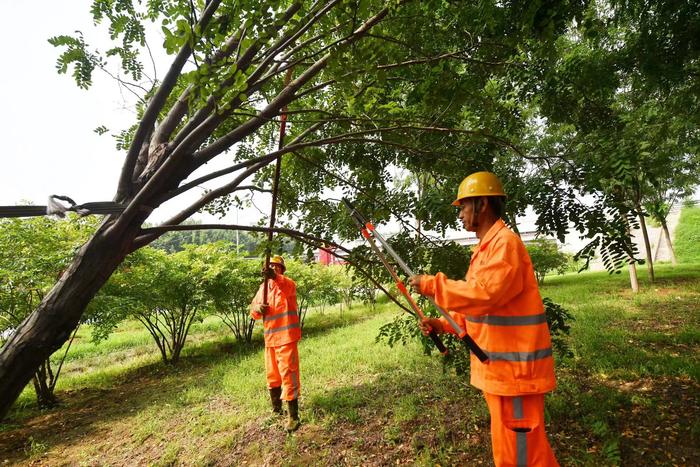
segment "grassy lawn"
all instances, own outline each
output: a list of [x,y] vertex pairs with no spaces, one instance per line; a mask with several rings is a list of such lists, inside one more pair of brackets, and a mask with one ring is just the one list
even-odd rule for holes
[[675,232],[674,239],[674,249],[679,262],[688,264],[692,263],[696,264],[700,263],[700,206],[687,206],[682,208],[679,224]]
[[[47,411],[36,411],[31,391],[25,391],[6,423],[0,426],[0,462],[34,465],[150,464],[155,465],[383,465],[395,464],[440,465],[491,465],[488,414],[480,393],[469,386],[464,378],[443,370],[439,356],[423,356],[417,344],[392,348],[373,342],[379,328],[396,314],[395,305],[381,304],[374,311],[359,305],[343,312],[309,313],[300,350],[302,379],[301,430],[289,437],[282,431],[282,420],[269,415],[260,334],[250,346],[234,342],[221,322],[211,317],[194,328],[180,364],[176,367],[160,364],[155,346],[138,323],[125,323],[105,343],[90,344],[88,329],[81,329],[68,357],[59,387],[60,407]],[[546,278],[542,293],[570,310],[575,317],[569,341],[575,356],[557,362],[558,389],[546,398],[549,437],[562,465],[700,465],[700,265],[657,265],[657,283],[648,285],[643,267],[639,272],[643,291],[631,294],[627,274],[587,273]]]

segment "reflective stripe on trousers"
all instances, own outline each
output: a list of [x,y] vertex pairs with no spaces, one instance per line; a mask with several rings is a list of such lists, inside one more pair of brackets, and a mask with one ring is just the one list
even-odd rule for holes
[[510,467],[533,466],[542,466],[546,467],[559,466],[546,436],[544,424],[544,394],[509,396],[501,396],[484,393],[491,417],[491,426],[492,448],[495,463],[497,467],[506,466]]
[[299,398],[300,392],[300,385],[299,362],[297,342],[293,342],[279,346],[265,348],[265,360],[267,375],[267,382],[268,388],[278,387],[282,386],[282,393],[281,398],[288,401]]

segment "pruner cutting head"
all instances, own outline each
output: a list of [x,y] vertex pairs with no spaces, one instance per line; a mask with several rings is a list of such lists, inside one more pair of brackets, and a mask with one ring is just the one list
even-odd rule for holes
[[367,223],[361,213],[358,212],[354,206],[347,198],[343,197],[342,200],[346,207],[350,212],[352,217],[354,217],[359,223],[363,225]]

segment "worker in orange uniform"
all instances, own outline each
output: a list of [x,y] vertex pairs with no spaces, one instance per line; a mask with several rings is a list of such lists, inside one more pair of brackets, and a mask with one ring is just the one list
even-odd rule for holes
[[[297,343],[301,338],[301,333],[296,296],[296,283],[284,275],[286,268],[282,256],[273,256],[270,261],[270,267],[265,273],[266,279],[260,287],[250,306],[251,315],[255,320],[264,319],[265,361],[267,376],[267,381],[273,412],[282,415],[282,400],[287,401],[288,417],[286,428],[290,433],[299,427],[298,400],[300,393],[299,360]],[[267,284],[268,289],[268,305],[263,304],[263,288]]]
[[[544,394],[556,388],[550,334],[541,297],[530,258],[520,237],[508,228],[503,221],[505,194],[500,180],[491,172],[477,172],[466,177],[459,186],[457,199],[451,204],[459,207],[459,217],[467,231],[476,232],[479,242],[474,249],[465,280],[449,280],[444,274],[412,276],[409,281],[415,290],[424,295],[433,297],[438,305],[449,311],[457,323],[464,327],[479,346],[487,353],[489,360],[484,364],[472,354],[470,368],[472,385],[482,390],[490,412],[493,456],[496,466],[558,466],[544,430]],[[444,318],[427,318],[421,322],[422,332],[427,335],[433,329],[438,333],[454,331]]]

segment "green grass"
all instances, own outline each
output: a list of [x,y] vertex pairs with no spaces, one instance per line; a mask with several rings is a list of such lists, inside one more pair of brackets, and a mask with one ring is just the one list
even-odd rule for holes
[[674,250],[678,261],[685,264],[700,263],[700,206],[690,206],[682,208],[680,220],[674,235]]
[[[418,465],[472,465],[490,460],[489,415],[481,394],[462,377],[443,369],[438,355],[425,356],[417,343],[391,348],[374,342],[380,326],[394,317],[396,305],[383,302],[373,310],[355,304],[351,310],[330,309],[309,313],[300,346],[302,430],[290,438],[283,433],[281,419],[270,416],[259,327],[251,345],[234,342],[228,329],[214,316],[195,326],[178,366],[162,364],[154,344],[138,323],[124,323],[105,342],[91,344],[89,327],[83,328],[70,352],[58,391],[63,405],[44,413],[34,408],[32,391],[26,391],[0,432],[15,445],[0,445],[0,460],[29,463],[50,458],[47,465],[124,463],[210,465],[254,464],[295,465],[386,465],[400,462]],[[575,356],[557,359],[557,389],[547,396],[546,413],[550,438],[562,465],[697,464],[700,460],[700,409],[696,406],[700,393],[700,265],[657,266],[657,282],[649,284],[644,267],[639,270],[641,293],[631,293],[627,274],[590,273],[548,277],[541,293],[570,310],[574,316],[569,343]]]

